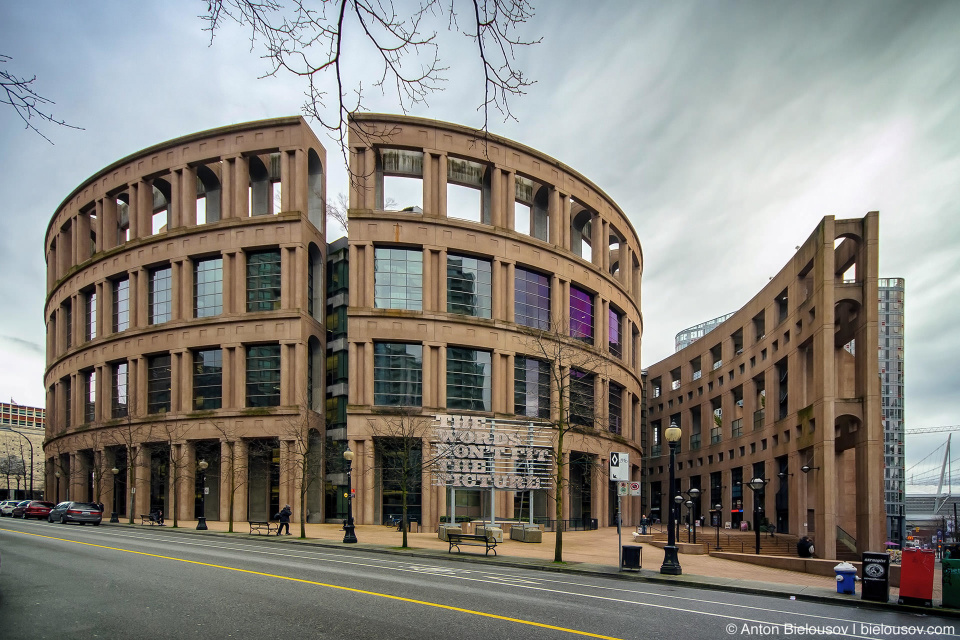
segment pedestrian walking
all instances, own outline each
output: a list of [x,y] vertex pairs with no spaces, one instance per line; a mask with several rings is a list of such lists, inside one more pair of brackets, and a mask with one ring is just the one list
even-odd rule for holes
[[277,515],[279,522],[277,536],[281,535],[286,526],[286,535],[291,535],[289,525],[292,512],[290,505],[288,503]]

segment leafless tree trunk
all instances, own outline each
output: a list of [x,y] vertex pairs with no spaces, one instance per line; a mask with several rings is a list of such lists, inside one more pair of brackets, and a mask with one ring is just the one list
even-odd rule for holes
[[[593,381],[594,377],[606,370],[609,363],[607,356],[587,343],[571,337],[569,320],[565,317],[556,317],[551,319],[550,328],[539,329],[528,328],[525,343],[527,357],[548,363],[550,394],[550,418],[539,417],[555,433],[554,446],[555,516],[557,521],[554,562],[562,562],[563,510],[564,493],[567,488],[564,478],[565,465],[564,456],[568,449],[570,438],[593,431],[601,420],[595,408],[605,406],[601,400],[593,397],[593,390],[587,395],[580,383],[572,377],[572,373],[585,374]],[[589,425],[584,424],[587,413],[592,414]]]
[[288,461],[289,470],[293,473],[294,483],[297,489],[297,499],[299,511],[300,537],[305,538],[305,528],[307,508],[307,496],[311,488],[321,481],[324,440],[323,429],[323,419],[320,414],[310,409],[306,398],[301,398],[299,405],[300,413],[288,420],[281,439],[293,443],[292,456]]

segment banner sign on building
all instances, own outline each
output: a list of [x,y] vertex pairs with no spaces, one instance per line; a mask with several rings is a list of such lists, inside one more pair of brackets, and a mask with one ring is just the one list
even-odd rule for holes
[[550,488],[553,470],[553,431],[549,425],[511,420],[499,420],[473,416],[437,415],[435,423],[435,440],[433,444],[438,460],[434,477],[436,486],[470,489],[491,489],[513,491]]

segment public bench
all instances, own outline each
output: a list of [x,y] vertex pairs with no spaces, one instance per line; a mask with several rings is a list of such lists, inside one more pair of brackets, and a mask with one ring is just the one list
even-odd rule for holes
[[495,555],[497,555],[496,549],[497,541],[492,535],[475,535],[452,532],[448,532],[447,535],[449,546],[448,552],[452,552],[452,548],[456,547],[459,553],[461,551],[460,546],[476,546],[485,547],[485,555],[488,555],[489,551],[493,550]]
[[267,521],[248,521],[250,529],[250,534],[261,534],[272,535],[278,531],[278,524]]
[[139,516],[141,520],[141,525],[156,525],[161,524],[157,518],[156,514],[140,514]]

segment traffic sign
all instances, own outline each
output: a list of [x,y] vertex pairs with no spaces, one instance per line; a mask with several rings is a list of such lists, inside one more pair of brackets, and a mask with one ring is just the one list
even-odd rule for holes
[[641,495],[640,482],[630,482],[629,485],[630,496],[637,496]]
[[625,452],[612,452],[610,455],[610,472],[609,476],[611,481],[629,481],[629,454]]
[[628,495],[628,482],[624,481],[617,481],[617,496],[623,496]]

